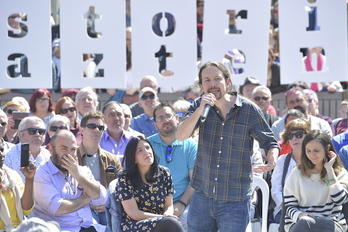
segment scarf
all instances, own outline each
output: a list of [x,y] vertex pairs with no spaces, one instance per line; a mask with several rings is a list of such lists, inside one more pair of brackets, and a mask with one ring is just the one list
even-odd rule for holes
[[[17,184],[13,181],[11,177],[11,173],[9,172],[9,168],[8,168],[4,166],[3,167],[5,178],[7,178],[10,185],[14,187],[8,191],[13,191],[13,193],[15,198],[16,204],[17,215],[21,223],[23,219],[23,214],[21,202],[21,196],[20,191]],[[0,211],[0,217],[4,223],[5,225],[5,229],[6,231],[10,231],[14,228],[12,222],[6,201],[0,192],[0,206],[1,204]]]

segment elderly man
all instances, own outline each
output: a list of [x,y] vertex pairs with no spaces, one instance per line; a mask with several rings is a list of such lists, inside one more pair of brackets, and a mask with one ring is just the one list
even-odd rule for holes
[[[156,94],[158,93],[158,86],[157,79],[153,76],[148,75],[148,76],[143,77],[140,82],[140,89],[142,89],[146,87],[149,87],[155,90]],[[130,106],[132,113],[133,117],[135,117],[143,113],[144,113],[144,109],[137,103],[139,102],[135,103]]]
[[[103,149],[99,145],[100,140],[103,133],[104,127],[103,114],[98,111],[91,111],[86,114],[82,117],[81,124],[82,142],[79,147],[77,153],[78,160],[80,165],[89,167],[95,179],[101,183],[107,190],[110,182],[118,177],[118,174],[122,171],[122,167],[119,158]],[[102,225],[106,225],[105,209],[105,205],[91,205],[92,213],[95,220]]]
[[90,205],[104,205],[107,199],[107,192],[104,186],[95,180],[91,171],[87,166],[78,166],[78,161],[76,156],[77,146],[76,139],[72,132],[63,129],[58,131],[51,139],[50,151],[52,156],[50,160],[44,164],[41,168],[37,170],[34,180],[35,202],[35,207],[32,213],[32,216],[38,217],[46,221],[55,221],[59,223],[62,231],[81,231],[85,232],[94,231],[104,231],[105,227],[95,222],[92,216]]
[[270,89],[268,87],[264,86],[258,86],[254,88],[252,92],[252,99],[260,108],[263,113],[268,124],[271,127],[274,122],[280,119],[280,117],[273,115],[268,112],[269,106],[270,106],[272,102],[272,98]]
[[5,154],[15,145],[9,142],[5,141],[3,137],[5,136],[7,131],[8,119],[6,113],[2,110],[0,108],[0,144],[2,144],[4,150],[3,153]]
[[[332,131],[330,126],[327,121],[311,115],[309,115],[308,110],[308,106],[309,104],[308,99],[302,88],[296,87],[289,90],[285,93],[286,103],[288,109],[295,109],[299,110],[305,115],[305,119],[309,120],[311,124],[311,129],[320,129],[325,131],[328,135],[332,137]],[[272,124],[272,130],[277,141],[281,141],[280,134],[284,129],[285,124],[285,120],[286,119],[282,118]]]
[[97,109],[99,103],[98,100],[98,96],[91,87],[84,87],[77,92],[76,99],[76,106],[78,113],[77,118],[78,116],[78,122],[80,122],[83,116],[90,111],[93,111]]
[[175,192],[173,196],[174,208],[174,215],[178,216],[183,227],[187,230],[187,216],[189,208],[189,204],[194,191],[194,190],[189,184],[192,177],[193,169],[196,158],[197,148],[197,142],[190,138],[183,141],[178,141],[176,138],[176,132],[179,121],[179,117],[176,115],[172,106],[166,103],[162,103],[155,108],[154,113],[155,125],[158,130],[158,133],[148,138],[152,145],[154,150],[159,157],[159,164],[168,168],[172,175]]
[[157,133],[157,130],[154,125],[153,112],[154,109],[158,103],[158,99],[156,91],[152,88],[148,87],[145,87],[140,91],[139,96],[139,106],[143,108],[144,109],[144,113],[133,118],[131,124],[131,128],[143,134],[147,137]]
[[39,118],[35,116],[30,116],[32,117],[27,117],[23,119],[20,123],[18,127],[18,132],[20,143],[16,145],[6,154],[5,159],[5,165],[6,165],[19,173],[24,183],[25,177],[20,170],[21,156],[21,145],[24,143],[29,143],[29,160],[38,168],[40,167],[50,159],[50,152],[41,146],[44,141],[44,137],[46,130],[44,122]]
[[104,131],[102,137],[100,141],[100,147],[111,153],[115,155],[122,161],[123,159],[125,149],[129,141],[134,137],[134,133],[125,130],[124,127],[125,121],[125,117],[123,109],[120,104],[114,101],[107,103],[103,108],[103,113],[105,122],[107,126],[107,130]]

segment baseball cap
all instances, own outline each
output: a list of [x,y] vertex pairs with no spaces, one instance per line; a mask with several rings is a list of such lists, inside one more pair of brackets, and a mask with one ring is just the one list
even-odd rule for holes
[[156,96],[157,95],[155,90],[153,88],[149,87],[145,87],[142,89],[141,90],[139,94],[139,99],[141,99],[143,95],[147,92],[151,92],[152,93]]
[[246,78],[243,85],[242,86],[248,85],[249,84],[260,85],[259,80],[257,78],[253,77],[246,77]]

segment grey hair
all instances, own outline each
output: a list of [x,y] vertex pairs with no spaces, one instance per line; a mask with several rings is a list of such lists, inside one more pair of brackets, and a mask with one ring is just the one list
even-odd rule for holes
[[6,122],[8,122],[8,118],[5,112],[1,109],[0,110],[0,117],[1,115],[5,117]]
[[94,102],[96,106],[97,109],[99,103],[98,100],[98,96],[94,91],[92,87],[85,87],[81,89],[77,92],[75,100],[75,103],[78,104],[78,102],[80,99],[81,95],[82,95],[86,93],[90,93],[92,96]]
[[42,124],[42,129],[46,129],[46,127],[44,121],[40,118],[36,116],[28,116],[21,120],[21,121],[18,127],[18,131],[20,132],[26,129],[26,126],[27,122],[31,121],[32,122],[36,122],[40,124]]
[[270,98],[272,98],[272,94],[269,88],[265,86],[260,85],[260,86],[255,87],[252,92],[252,96],[253,96],[257,93],[255,92],[261,91],[265,91]]
[[47,130],[49,130],[50,129],[52,125],[56,124],[58,122],[62,122],[66,125],[68,130],[70,130],[70,122],[69,118],[65,117],[67,116],[58,115],[54,115],[49,121],[47,125]]

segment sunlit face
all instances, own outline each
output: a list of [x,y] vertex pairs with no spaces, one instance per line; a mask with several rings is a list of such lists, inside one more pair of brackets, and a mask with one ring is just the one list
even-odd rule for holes
[[56,127],[65,127],[65,129],[68,129],[68,125],[65,123],[61,121],[60,121],[53,123],[50,127],[48,131],[48,134],[50,138],[58,131],[56,131],[52,130]]
[[83,94],[80,97],[76,106],[78,111],[80,114],[82,116],[91,111],[96,109],[96,104],[94,100],[93,101],[93,97],[92,93],[87,92]]
[[341,119],[342,118],[347,118],[348,116],[348,105],[346,104],[342,105],[341,106],[341,107],[339,111]]
[[62,161],[63,157],[69,154],[75,158],[77,161],[77,157],[76,152],[78,147],[77,144],[76,139],[71,137],[66,137],[60,136],[55,140],[55,144],[54,147],[50,145],[51,159],[53,163],[54,163],[57,168],[63,171],[68,171],[62,167]]
[[217,67],[213,66],[209,66],[203,69],[201,73],[202,78],[202,82],[203,83],[199,84],[204,94],[210,93],[214,94],[217,100],[221,99],[227,92],[227,85],[231,84],[230,83],[230,79],[225,80],[223,74]]
[[302,137],[299,138],[295,136],[295,133],[298,132],[305,132],[301,130],[294,130],[293,132],[292,130],[290,134],[293,134],[293,136],[291,140],[290,139],[288,140],[290,145],[293,150],[295,150],[300,151],[301,149],[302,143],[305,136],[305,133],[302,134]]
[[316,140],[314,139],[306,144],[305,149],[307,158],[316,166],[320,167],[323,165],[323,161],[325,157],[325,150],[322,144]]
[[[146,109],[153,110],[157,104],[158,102],[158,97],[151,92],[145,92],[142,97],[139,100],[139,106],[143,108],[144,110]],[[154,95],[154,98],[152,99],[149,97],[152,96]],[[143,99],[142,98],[146,98],[145,100]]]
[[248,85],[244,85],[242,89],[242,95],[247,98],[251,100],[252,100],[252,93],[254,89],[257,85],[253,84],[246,84]]
[[164,107],[164,108],[156,110],[156,120],[154,123],[154,124],[156,128],[162,136],[172,135],[172,134],[176,132],[176,129],[179,122],[178,116],[168,107]]
[[306,114],[308,107],[308,101],[306,100],[301,92],[295,92],[288,96],[287,96],[286,100],[288,109],[295,109],[299,110],[303,113]]
[[72,127],[75,126],[75,120],[77,116],[77,113],[75,109],[72,113],[69,109],[73,109],[71,108],[75,106],[69,101],[65,101],[63,105],[62,104],[62,109],[68,109],[66,114],[65,112],[65,114],[61,113],[60,114],[69,118],[70,122],[70,124]]
[[28,143],[30,144],[30,148],[34,147],[38,147],[42,145],[44,141],[44,136],[46,135],[40,135],[38,131],[37,130],[35,134],[32,135],[28,133],[30,132],[26,129],[28,128],[33,128],[45,130],[46,129],[44,123],[40,123],[35,121],[27,121],[26,126],[24,131],[19,132],[19,135],[21,143]]
[[45,94],[41,97],[36,99],[35,105],[36,107],[36,111],[39,112],[44,112],[48,111],[49,103],[50,98]]
[[[84,144],[94,144],[99,143],[103,132],[103,130],[99,130],[98,127],[94,129],[93,129],[86,127],[81,127],[81,132],[83,136],[83,140],[82,140]],[[87,121],[86,125],[91,124],[102,125],[103,127],[104,123],[102,119],[92,118]]]
[[123,112],[123,110],[119,105],[115,104],[112,104],[108,106],[104,113],[104,117],[105,123],[107,126],[107,130],[110,131],[117,133],[122,132],[124,126],[125,120]]
[[145,141],[141,140],[138,143],[136,150],[135,161],[139,168],[140,167],[148,167],[152,165],[154,161],[154,155],[149,143]]
[[259,106],[263,113],[266,113],[268,108],[271,103],[272,99],[270,95],[264,90],[260,90],[256,92],[255,92],[252,99],[255,103]]
[[308,99],[308,113],[312,115],[316,115],[316,111],[318,107],[318,102],[317,102],[313,99]]
[[[7,125],[8,121],[6,116],[5,113],[1,112],[0,115],[0,138],[3,138],[5,135],[7,131]],[[6,124],[6,125],[3,124],[7,123]]]

